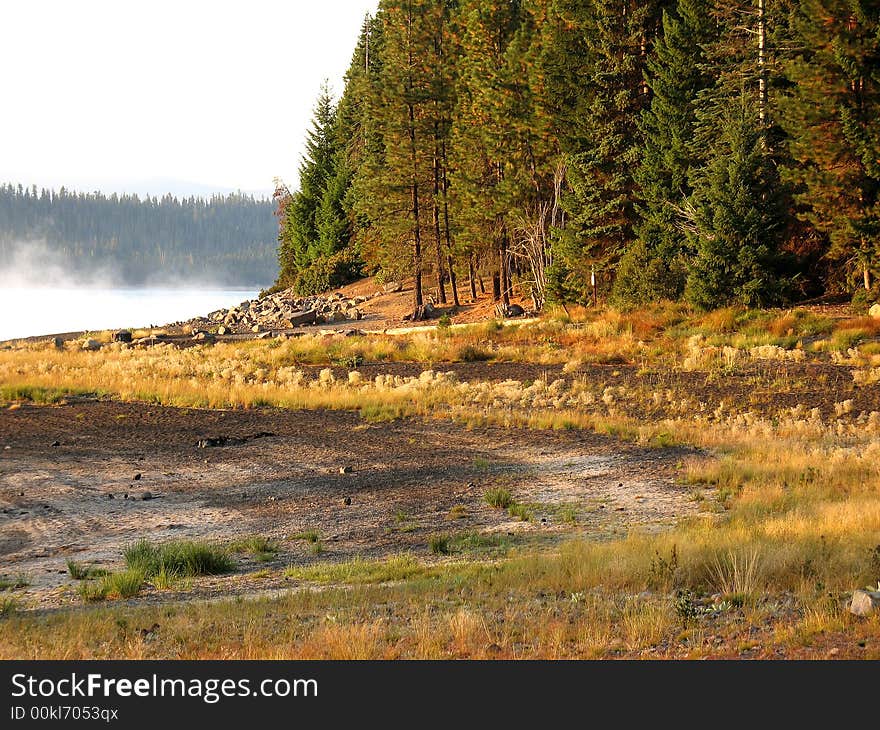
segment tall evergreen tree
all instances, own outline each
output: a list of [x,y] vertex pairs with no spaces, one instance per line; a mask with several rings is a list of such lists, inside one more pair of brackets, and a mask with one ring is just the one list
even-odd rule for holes
[[335,130],[336,110],[329,89],[326,84],[322,88],[315,107],[312,125],[306,140],[306,149],[299,170],[299,189],[291,194],[278,196],[280,209],[279,256],[280,271],[279,284],[289,286],[294,285],[301,273],[320,257],[331,253],[322,247],[321,236],[318,229],[318,213],[329,182],[335,178],[339,151]]
[[720,133],[706,167],[694,169],[691,182],[694,191],[689,203],[691,244],[696,252],[687,279],[686,297],[695,306],[705,309],[731,304],[765,306],[779,301],[781,290],[779,275],[779,244],[785,225],[785,215],[774,168],[768,155],[762,130],[754,124],[755,110],[735,101],[728,105]]
[[558,238],[555,276],[565,278],[565,284],[556,283],[558,292],[587,291],[591,269],[609,267],[616,261],[632,238],[635,219],[633,172],[638,162],[637,119],[649,98],[643,75],[647,56],[654,37],[658,13],[663,3],[651,2],[596,0],[590,3],[561,0],[556,4],[562,18],[560,43],[574,50],[562,55],[577,59],[575,71],[562,69],[559,94],[566,100],[560,106],[563,117],[570,125],[562,144],[568,155],[567,195],[562,199],[567,215],[566,226]]
[[635,177],[639,189],[638,220],[635,225],[637,239],[628,248],[620,263],[614,284],[614,298],[625,303],[642,303],[665,299],[677,299],[683,292],[686,276],[686,238],[679,221],[679,209],[691,193],[689,174],[698,163],[691,143],[696,121],[695,112],[698,94],[712,85],[712,78],[706,68],[703,48],[713,32],[708,0],[680,0],[675,12],[663,12],[663,31],[647,61],[646,81],[652,96],[650,107],[646,107],[639,120],[641,158]]
[[[880,273],[880,5],[866,0],[801,0],[793,16],[792,29],[796,46],[786,65],[786,76],[792,86],[779,104],[793,162],[786,171],[787,176],[797,187],[797,200],[806,219],[830,240],[829,258],[857,275],[861,286],[870,291],[873,276]],[[840,270],[833,279],[842,284],[846,278]]]

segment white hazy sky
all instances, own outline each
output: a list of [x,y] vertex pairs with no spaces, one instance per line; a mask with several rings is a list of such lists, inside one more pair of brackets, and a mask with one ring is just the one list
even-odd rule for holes
[[194,183],[193,191],[232,189],[270,191],[276,175],[295,185],[303,138],[321,82],[327,77],[338,94],[365,14],[375,11],[379,0],[69,0],[0,0],[0,181],[80,189],[144,191],[144,186],[177,187],[179,182]]

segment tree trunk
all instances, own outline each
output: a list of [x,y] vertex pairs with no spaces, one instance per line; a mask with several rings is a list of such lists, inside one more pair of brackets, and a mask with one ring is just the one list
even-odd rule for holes
[[473,254],[468,259],[468,270],[471,298],[474,303],[477,299],[476,280],[476,275],[473,260]]
[[493,301],[498,302],[501,298],[501,275],[500,270],[495,270],[492,275],[492,291]]
[[867,264],[863,265],[863,278],[864,288],[869,292],[871,288],[871,273],[869,268]]
[[[412,167],[411,190],[413,225],[413,230],[414,308],[414,314],[420,311],[424,304],[422,286],[422,253],[418,179],[418,160],[416,142],[415,107],[413,101],[408,101],[407,105],[408,115],[408,130],[410,146],[410,159]],[[412,76],[414,65],[412,27],[414,21],[412,7],[410,4],[408,22],[408,63],[409,75],[407,79],[408,92],[412,90],[413,84]],[[406,98],[411,98],[412,94],[408,93]]]
[[439,201],[441,184],[440,177],[439,152],[437,148],[436,139],[439,133],[435,122],[435,143],[433,159],[433,194],[432,219],[436,251],[436,275],[439,301],[442,305],[447,303],[445,284],[445,276],[443,255],[441,239]]
[[448,269],[454,304],[456,307],[460,306],[460,301],[457,286],[457,278],[454,267],[454,258],[449,215],[448,194],[449,187],[446,145],[444,140],[441,144],[442,173],[443,191],[443,202],[444,234],[447,252]]
[[495,302],[500,300],[506,305],[510,305],[510,280],[507,251],[508,245],[507,234],[505,230],[500,237],[498,251],[499,255],[500,293],[500,297],[496,297]]

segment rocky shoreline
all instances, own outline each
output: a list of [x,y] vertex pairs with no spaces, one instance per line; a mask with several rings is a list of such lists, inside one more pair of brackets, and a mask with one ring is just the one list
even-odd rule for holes
[[336,324],[359,321],[364,318],[364,313],[360,307],[375,295],[370,295],[347,298],[340,292],[319,296],[297,297],[288,290],[272,295],[243,302],[235,307],[217,310],[205,316],[174,324],[169,326],[190,330],[194,336],[211,334],[222,335],[248,334],[252,335],[317,325]]

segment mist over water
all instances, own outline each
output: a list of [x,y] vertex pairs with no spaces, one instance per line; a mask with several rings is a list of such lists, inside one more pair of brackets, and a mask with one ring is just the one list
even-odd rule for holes
[[202,281],[165,280],[160,284],[138,288],[123,285],[112,270],[96,266],[88,277],[72,276],[51,262],[51,253],[43,246],[28,242],[0,261],[0,341],[24,337],[80,331],[123,328],[139,328],[181,321],[254,298],[258,293],[252,289],[225,287]]

